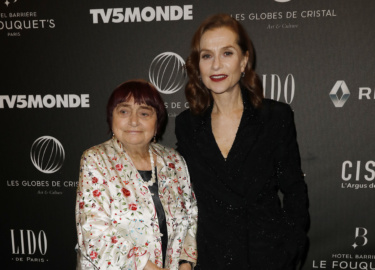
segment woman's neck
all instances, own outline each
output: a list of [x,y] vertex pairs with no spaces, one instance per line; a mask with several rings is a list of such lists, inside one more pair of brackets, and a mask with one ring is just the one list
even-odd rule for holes
[[214,102],[213,107],[212,114],[221,115],[229,115],[233,113],[237,113],[239,111],[243,112],[243,104],[242,95],[240,89],[237,90],[220,94],[212,94]]
[[132,146],[123,144],[123,148],[127,154],[131,156],[132,160],[134,158],[144,158],[149,156],[149,145],[141,146]]
[[150,170],[151,168],[150,158],[149,149],[149,145],[142,147],[135,147],[123,145],[125,151],[130,157],[135,167],[140,170]]

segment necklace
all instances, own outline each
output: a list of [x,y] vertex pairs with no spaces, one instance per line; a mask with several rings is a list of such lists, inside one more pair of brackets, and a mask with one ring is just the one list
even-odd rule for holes
[[145,183],[147,186],[151,186],[156,182],[155,178],[156,180],[155,173],[155,169],[153,155],[151,150],[151,146],[149,149],[149,150],[151,166],[152,175],[150,181],[145,182]]

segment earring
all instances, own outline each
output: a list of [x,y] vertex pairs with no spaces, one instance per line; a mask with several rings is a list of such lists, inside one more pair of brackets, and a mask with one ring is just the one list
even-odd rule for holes
[[202,79],[200,75],[198,75],[199,82],[200,81],[202,81]]
[[241,76],[242,78],[245,77],[245,72],[241,72]]
[[153,138],[153,143],[156,143],[156,134]]

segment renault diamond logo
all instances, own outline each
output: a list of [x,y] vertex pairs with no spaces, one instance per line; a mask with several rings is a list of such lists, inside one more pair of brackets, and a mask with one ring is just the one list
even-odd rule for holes
[[[350,95],[350,92],[345,82],[341,80],[340,80],[336,82],[336,83],[329,94],[330,97],[335,107],[343,107],[345,103],[348,99]],[[339,94],[339,90],[341,90],[341,99],[338,95]]]
[[150,66],[149,71],[149,78],[151,83],[155,85],[158,91],[164,94],[172,94],[184,87],[187,74],[184,66],[185,63],[182,57],[175,53],[171,52],[165,52],[155,57]]

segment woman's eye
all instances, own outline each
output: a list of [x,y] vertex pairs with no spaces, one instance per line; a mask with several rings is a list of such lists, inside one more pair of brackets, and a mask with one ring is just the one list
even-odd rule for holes
[[209,59],[210,57],[210,55],[208,54],[204,54],[200,57],[203,59]]
[[120,109],[122,110],[119,110],[119,114],[123,116],[125,116],[129,114],[130,113],[126,110],[124,109]]
[[147,111],[142,111],[138,113],[140,114],[139,115],[144,118],[147,117],[149,117],[151,114],[151,112]]
[[226,56],[230,56],[233,55],[233,52],[228,51],[224,52],[225,57]]

